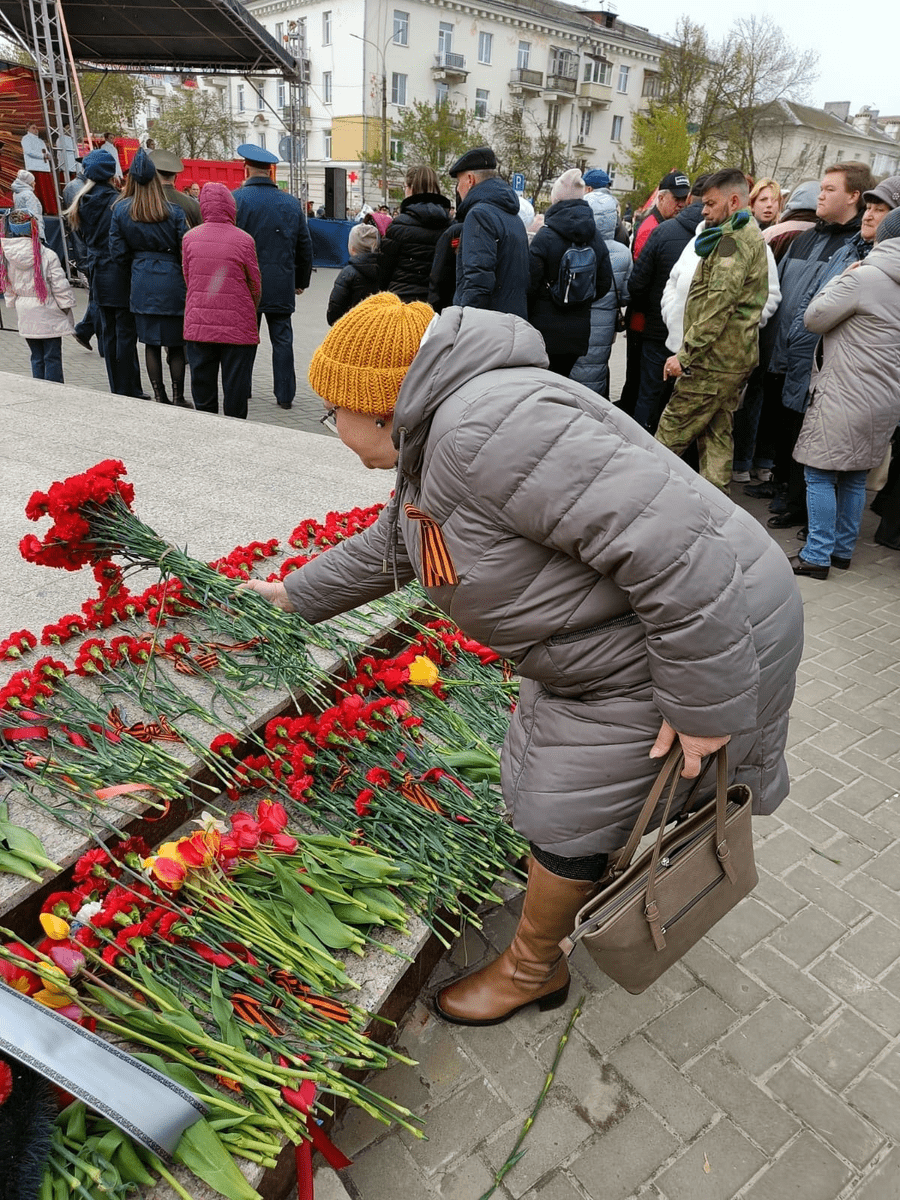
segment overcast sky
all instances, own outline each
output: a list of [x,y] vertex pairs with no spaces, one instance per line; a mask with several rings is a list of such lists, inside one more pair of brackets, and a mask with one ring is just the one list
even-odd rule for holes
[[[819,108],[829,101],[851,101],[851,115],[867,104],[886,115],[900,115],[900,73],[897,69],[898,35],[900,20],[896,6],[889,0],[882,5],[861,5],[859,10],[832,0],[784,0],[776,5],[769,0],[757,0],[745,7],[708,0],[691,0],[690,7],[681,0],[619,0],[608,7],[616,10],[623,21],[648,28],[651,32],[663,35],[671,34],[679,16],[687,11],[692,20],[705,25],[713,39],[723,36],[738,17],[751,14],[770,15],[783,30],[788,41],[798,50],[812,49],[819,54],[819,78],[811,88],[806,101]],[[575,4],[596,12],[595,3]]]

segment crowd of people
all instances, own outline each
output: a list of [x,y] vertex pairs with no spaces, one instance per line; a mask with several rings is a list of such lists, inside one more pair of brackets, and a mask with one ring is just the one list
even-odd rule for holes
[[[884,462],[900,413],[895,289],[900,176],[877,182],[863,163],[838,162],[785,195],[775,178],[750,179],[739,169],[725,169],[691,180],[677,169],[665,175],[631,230],[626,228],[605,171],[568,169],[552,184],[548,209],[540,214],[501,177],[490,146],[468,150],[447,170],[456,192],[451,200],[432,166],[410,168],[399,209],[364,207],[349,234],[347,264],[335,279],[325,315],[332,326],[370,295],[387,290],[405,303],[425,301],[437,314],[452,306],[508,313],[526,320],[542,337],[552,371],[608,396],[610,352],[618,331],[626,332],[626,379],[616,405],[723,492],[740,483],[771,502],[773,528],[798,527],[806,544],[792,560],[795,573],[818,579],[849,566],[865,500],[866,472]],[[141,149],[123,176],[113,139],[107,135],[66,190],[66,218],[91,288],[89,309],[77,327],[53,265],[32,254],[32,291],[41,287],[55,341],[70,333],[86,348],[96,334],[113,393],[144,396],[136,345],[140,342],[153,399],[218,412],[220,375],[224,414],[245,418],[262,316],[269,327],[277,405],[290,409],[296,390],[291,317],[311,272],[311,244],[303,207],[270,178],[275,156],[252,145],[239,146],[248,177],[236,192],[208,183],[197,198],[175,185],[183,163],[165,149]],[[7,281],[15,277],[19,304],[28,288],[16,239],[43,240],[42,212],[27,168],[13,182],[17,218],[9,223]],[[44,354],[32,348],[33,369],[41,378],[62,379],[59,345]],[[22,148],[34,169],[49,169],[46,145],[31,129]],[[888,518],[895,504],[881,497]],[[190,363],[190,399],[184,385]]]

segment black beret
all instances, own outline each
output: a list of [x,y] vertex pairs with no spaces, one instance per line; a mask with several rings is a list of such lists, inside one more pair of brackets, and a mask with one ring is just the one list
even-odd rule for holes
[[471,171],[496,169],[497,165],[496,157],[492,149],[486,145],[472,149],[460,156],[448,170],[448,175],[453,178],[464,172]]

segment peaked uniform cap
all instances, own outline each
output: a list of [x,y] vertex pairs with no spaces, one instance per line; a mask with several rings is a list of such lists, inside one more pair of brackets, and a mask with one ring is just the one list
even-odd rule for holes
[[368,297],[345,314],[334,326],[314,354],[309,369],[309,382],[316,392],[327,404],[354,412],[376,416],[385,416],[393,412],[402,382],[419,348],[423,334],[435,314],[430,306],[422,302],[405,303],[392,293],[381,292]]
[[148,153],[149,157],[158,171],[168,174],[176,174],[181,173],[184,169],[183,160],[171,152],[163,149],[156,149]]
[[280,160],[275,154],[257,145],[245,143],[237,147],[237,156],[256,166],[266,166],[277,164]]

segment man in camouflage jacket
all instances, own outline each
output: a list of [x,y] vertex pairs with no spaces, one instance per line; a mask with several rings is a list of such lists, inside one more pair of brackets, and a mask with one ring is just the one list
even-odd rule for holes
[[679,455],[696,439],[702,476],[725,491],[731,480],[733,453],[733,414],[739,404],[743,385],[758,362],[758,325],[768,293],[768,270],[764,241],[747,208],[749,197],[746,179],[740,171],[728,169],[710,175],[703,193],[703,214],[707,225],[695,243],[702,261],[695,274],[686,304],[683,343],[678,353],[667,360],[663,375],[677,378],[674,393],[660,420],[656,439]]

